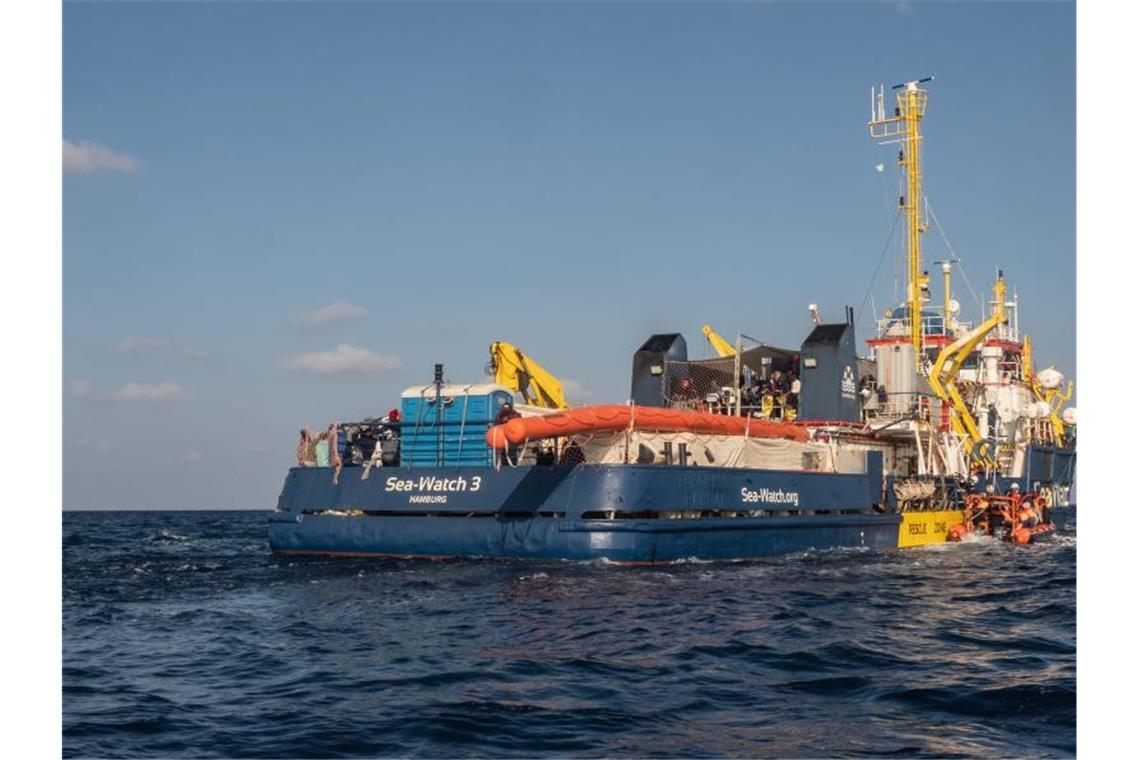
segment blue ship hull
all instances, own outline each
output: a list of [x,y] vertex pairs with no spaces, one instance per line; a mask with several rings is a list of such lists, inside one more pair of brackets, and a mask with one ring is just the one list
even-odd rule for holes
[[290,471],[269,526],[270,546],[278,553],[362,556],[602,559],[624,563],[653,563],[687,559],[739,559],[769,556],[815,548],[849,547],[890,548],[897,546],[899,515],[886,512],[880,457],[873,455],[864,474],[630,465],[531,466],[496,470],[490,467],[378,468],[364,480],[361,468],[345,468],[337,483],[328,468],[295,468]]

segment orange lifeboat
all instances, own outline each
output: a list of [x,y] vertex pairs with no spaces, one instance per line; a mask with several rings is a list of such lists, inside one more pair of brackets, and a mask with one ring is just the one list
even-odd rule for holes
[[567,410],[542,416],[512,418],[504,423],[493,426],[487,431],[486,441],[492,448],[502,449],[509,445],[518,445],[528,441],[600,432],[614,432],[628,429],[651,432],[684,432],[730,436],[746,436],[760,438],[781,438],[801,442],[808,441],[808,430],[793,424],[770,420],[662,408],[625,405],[597,405]]
[[1055,527],[1046,517],[1047,498],[1041,494],[1027,494],[1023,497],[1015,492],[1007,495],[987,494],[970,494],[966,496],[965,511],[967,519],[964,523],[952,527],[949,532],[948,541],[960,541],[972,530],[971,526],[976,520],[979,532],[988,535],[995,535],[1000,531],[1005,541],[1019,545],[1026,545],[1041,536],[1049,535],[1055,532]]

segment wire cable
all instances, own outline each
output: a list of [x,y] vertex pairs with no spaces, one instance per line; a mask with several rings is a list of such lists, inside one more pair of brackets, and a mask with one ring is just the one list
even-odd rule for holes
[[984,319],[985,309],[981,300],[969,281],[964,268],[961,262],[961,258],[953,247],[943,229],[927,197],[927,209],[930,216],[939,232],[942,239],[953,259],[957,259],[960,272],[962,276]]
[[898,221],[901,215],[896,213],[895,218],[888,237],[872,275],[861,304],[857,313],[855,321],[857,325],[869,298],[878,274],[886,254],[890,247],[898,227]]

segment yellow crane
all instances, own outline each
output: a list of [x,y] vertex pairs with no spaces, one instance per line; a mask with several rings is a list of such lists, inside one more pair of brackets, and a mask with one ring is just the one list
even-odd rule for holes
[[520,394],[526,404],[551,409],[564,409],[568,407],[565,398],[562,384],[557,378],[517,347],[504,341],[497,341],[490,344],[491,360],[488,373],[493,375],[494,381]]
[[710,325],[703,325],[702,331],[720,358],[734,356],[737,352],[734,346],[717,333]]
[[947,346],[940,352],[929,373],[931,388],[942,401],[951,405],[952,409],[950,420],[952,428],[966,444],[973,459],[988,463],[992,460],[979,446],[983,440],[972,413],[962,398],[956,386],[956,378],[963,363],[983,339],[994,329],[1006,321],[1005,306],[1006,285],[1003,276],[1000,272],[994,288],[995,298],[993,314],[976,328]]

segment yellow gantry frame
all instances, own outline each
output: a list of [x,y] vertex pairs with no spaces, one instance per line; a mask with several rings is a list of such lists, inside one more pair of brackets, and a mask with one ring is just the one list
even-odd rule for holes
[[978,445],[983,440],[972,413],[962,398],[956,386],[957,375],[966,358],[991,331],[1006,321],[1005,306],[1005,280],[1000,275],[994,287],[995,307],[991,317],[966,335],[947,346],[940,353],[930,371],[929,378],[932,389],[942,402],[952,404],[951,426],[967,446],[970,456],[987,464],[991,464],[993,459],[979,452]]
[[1023,372],[1036,398],[1047,403],[1050,409],[1050,421],[1057,443],[1065,434],[1065,424],[1060,415],[1061,407],[1072,397],[1073,387],[1073,381],[1069,381],[1066,390],[1063,394],[1059,388],[1045,390],[1041,388],[1036,376],[1033,363],[1032,342],[1028,334],[1024,339],[1022,351],[1022,360]]
[[495,382],[505,386],[520,394],[526,404],[553,409],[563,409],[568,408],[565,398],[562,383],[553,375],[514,345],[501,341],[490,343],[491,365]]
[[911,341],[915,349],[916,368],[921,369],[923,351],[922,338],[922,316],[923,296],[930,278],[922,273],[921,235],[928,229],[922,217],[921,129],[920,123],[925,113],[929,92],[918,87],[918,81],[903,84],[897,94],[897,108],[895,117],[887,118],[881,111],[881,94],[879,114],[872,113],[873,118],[868,124],[871,136],[877,139],[894,138],[889,142],[898,142],[902,147],[899,157],[899,164],[905,172],[906,194],[899,201],[907,220],[907,261],[908,277],[907,296]]
[[702,332],[706,337],[720,358],[733,356],[737,353],[736,348],[721,336],[709,325],[702,326]]

